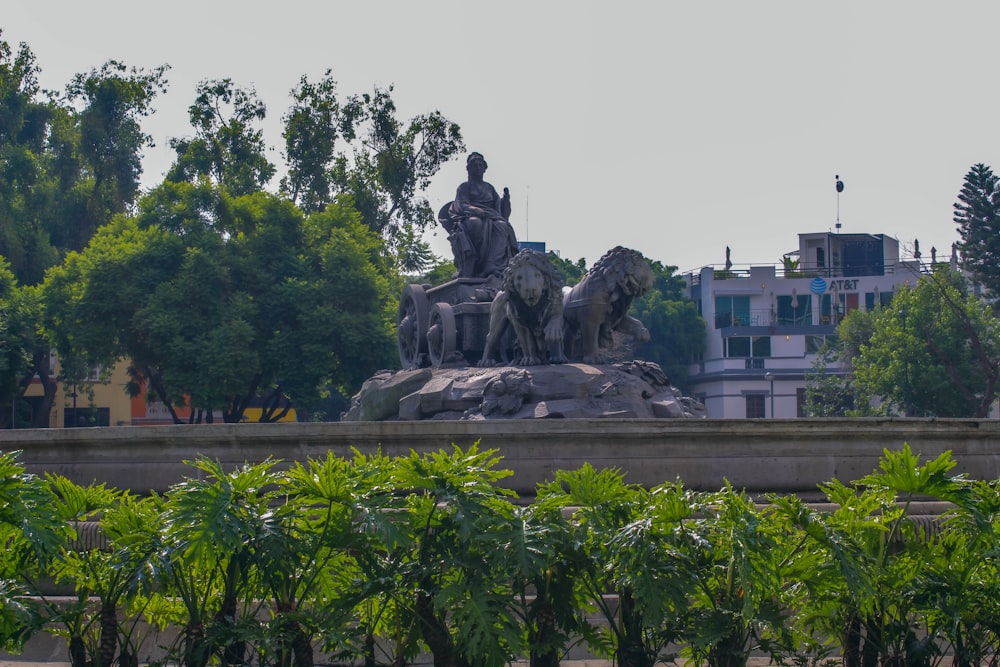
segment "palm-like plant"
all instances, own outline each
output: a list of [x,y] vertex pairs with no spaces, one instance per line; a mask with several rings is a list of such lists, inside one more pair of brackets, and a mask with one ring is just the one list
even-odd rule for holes
[[837,637],[846,667],[871,667],[897,664],[930,665],[939,655],[935,628],[929,627],[921,606],[928,565],[933,561],[933,543],[907,516],[911,502],[923,496],[958,502],[962,497],[962,481],[946,474],[955,465],[947,452],[921,466],[907,444],[898,452],[885,451],[880,470],[849,486],[835,480],[820,486],[835,509],[829,514],[808,509],[800,500],[790,498],[774,499],[779,511],[796,527],[815,554],[813,570],[800,573],[809,592],[808,602],[798,610],[798,619],[812,635]]
[[[364,650],[352,650],[350,628],[358,627],[356,608],[371,595],[372,585],[363,575],[359,560],[368,558],[370,535],[364,528],[366,515],[381,513],[366,502],[378,488],[378,481],[389,474],[373,474],[369,461],[358,455],[353,462],[330,454],[324,459],[294,465],[280,480],[277,495],[287,499],[266,518],[263,532],[257,540],[256,566],[260,569],[262,586],[272,601],[272,621],[268,632],[269,645],[273,646],[273,662],[280,667],[311,667],[313,663],[313,642],[316,637],[322,637],[326,651],[354,656]],[[377,454],[372,460],[383,465],[388,462]]]
[[647,517],[651,506],[650,493],[638,485],[627,484],[621,471],[614,469],[596,469],[588,463],[574,471],[557,471],[554,481],[540,485],[537,493],[539,505],[562,508],[567,514],[573,530],[572,559],[578,566],[575,575],[580,594],[596,607],[604,622],[604,629],[582,628],[592,649],[603,655],[614,656],[622,667],[646,667],[657,662],[665,645],[660,627],[650,626],[649,619],[661,619],[659,612],[651,612],[644,603],[647,598],[641,596],[637,602],[637,585],[647,584],[650,580],[639,580],[635,563],[623,552],[636,544],[637,523]]
[[728,483],[720,492],[700,495],[694,509],[698,514],[684,548],[677,550],[681,566],[695,578],[695,595],[690,602],[691,613],[682,636],[686,644],[684,652],[695,661],[717,667],[743,667],[753,651],[764,650],[776,659],[795,648],[795,639],[788,630],[784,615],[793,591],[786,574],[798,545],[789,542],[781,523],[768,512],[761,511],[747,494],[735,490]]
[[521,650],[521,630],[511,607],[514,598],[504,561],[506,556],[496,546],[509,540],[514,527],[513,506],[506,497],[512,493],[495,485],[511,472],[494,469],[499,460],[494,450],[479,451],[475,444],[466,451],[454,445],[452,453],[440,452],[421,456],[415,453],[397,460],[394,468],[395,482],[406,501],[405,511],[395,514],[396,527],[404,530],[408,541],[387,544],[388,559],[398,565],[395,578],[397,606],[408,598],[419,636],[433,654],[437,667],[500,667]]
[[497,546],[505,558],[514,596],[513,609],[523,629],[523,640],[531,667],[557,667],[575,635],[583,630],[579,611],[585,605],[578,587],[573,585],[581,565],[574,543],[573,527],[565,517],[559,505],[537,502],[529,506],[516,508],[509,540]]
[[276,479],[272,469],[276,462],[272,460],[242,467],[227,473],[218,462],[201,458],[189,463],[205,476],[200,478],[190,478],[171,487],[167,493],[163,515],[162,547],[157,566],[169,590],[183,602],[186,618],[178,658],[189,667],[204,667],[214,655],[224,665],[242,664],[246,657],[246,639],[257,632],[255,619],[260,598],[257,575],[253,562],[256,543],[264,532]]
[[38,594],[37,579],[46,574],[47,568],[63,550],[72,531],[58,518],[56,510],[56,497],[43,479],[29,473],[17,462],[20,452],[0,453],[0,544],[4,545],[0,552],[0,649],[17,652],[31,635],[42,626],[47,619],[46,609],[34,596]]
[[[76,604],[52,607],[60,611],[54,615],[65,625],[68,636],[71,661],[74,666],[110,667],[118,654],[118,606],[125,598],[138,592],[138,580],[142,573],[141,564],[122,562],[121,558],[141,557],[142,553],[137,551],[115,552],[110,546],[106,534],[102,532],[79,539],[81,530],[91,531],[111,511],[110,527],[117,515],[113,510],[127,494],[102,484],[78,485],[63,476],[49,475],[48,480],[57,497],[56,516],[77,531],[78,539],[70,544],[51,570],[57,582],[72,583],[76,593]],[[91,614],[89,602],[93,598],[100,600],[96,616]],[[88,637],[96,629],[96,648],[88,648]]]
[[[997,565],[998,550],[995,509],[993,519],[983,522],[971,519],[968,506],[958,508],[954,515],[944,520],[944,529],[937,535],[929,536],[928,560],[918,581],[917,601],[926,616],[931,635],[939,635],[949,646],[943,652],[953,654],[955,667],[973,667],[977,665],[996,664],[1000,658],[1000,570]],[[978,496],[983,490],[995,497],[991,502],[996,508],[996,488],[990,483],[976,483]]]

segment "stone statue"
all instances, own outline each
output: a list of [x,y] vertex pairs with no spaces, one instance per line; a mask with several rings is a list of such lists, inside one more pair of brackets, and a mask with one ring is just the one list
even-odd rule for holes
[[490,183],[483,180],[487,164],[482,154],[473,151],[467,158],[468,181],[458,186],[455,200],[444,206],[439,213],[439,222],[448,233],[459,278],[493,278],[497,280],[510,259],[518,252],[517,240],[508,219],[510,212],[510,195],[506,187],[502,198]]
[[566,335],[565,344],[570,360],[580,360],[588,364],[606,364],[606,356],[601,350],[612,346],[612,330],[632,336],[642,342],[649,340],[649,332],[639,320],[627,314],[634,299],[642,295],[653,286],[654,276],[646,259],[637,251],[618,246],[601,257],[578,284],[564,294],[563,315]]
[[546,255],[526,248],[512,258],[503,273],[501,288],[493,300],[490,309],[489,327],[480,366],[491,366],[495,363],[493,357],[500,337],[508,323],[513,327],[522,355],[513,365],[530,366],[551,363],[564,363],[566,359],[563,352],[562,278]]

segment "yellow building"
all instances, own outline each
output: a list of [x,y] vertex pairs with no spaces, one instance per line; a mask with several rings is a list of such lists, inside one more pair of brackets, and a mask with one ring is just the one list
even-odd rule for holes
[[[58,383],[54,402],[48,418],[48,427],[53,428],[173,424],[173,418],[161,402],[148,401],[144,391],[132,399],[126,392],[125,387],[129,380],[128,363],[120,362],[109,375],[96,368],[87,379],[75,385]],[[42,408],[43,386],[36,377],[21,403],[34,412]],[[243,422],[257,422],[262,412],[261,400],[257,399],[246,408]],[[56,381],[60,369],[57,358],[53,355],[50,360],[49,373],[52,381]],[[187,419],[192,414],[188,406],[177,406],[176,413],[180,419]],[[278,421],[293,422],[297,420],[296,410],[292,408]],[[222,412],[216,412],[215,423],[222,423]]]
[[[85,380],[75,385],[58,384],[54,401],[49,414],[48,424],[50,428],[106,426],[128,425],[132,423],[132,409],[130,397],[125,393],[125,386],[128,381],[127,364],[121,363],[116,366],[108,377],[97,369]],[[41,382],[36,378],[25,394],[24,400],[33,411],[41,408],[43,393]],[[49,367],[50,377],[54,382],[59,372],[58,360],[53,356]]]

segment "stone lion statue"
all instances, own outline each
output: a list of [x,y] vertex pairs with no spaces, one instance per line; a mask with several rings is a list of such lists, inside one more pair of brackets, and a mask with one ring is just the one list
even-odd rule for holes
[[565,329],[565,346],[571,359],[590,364],[603,364],[608,360],[602,350],[612,347],[612,332],[617,331],[643,342],[649,340],[649,332],[639,320],[627,314],[634,299],[642,295],[653,286],[654,277],[647,260],[637,251],[618,246],[607,252],[587,273],[582,280],[563,296],[563,317]]
[[511,364],[525,366],[566,362],[563,350],[562,278],[545,254],[525,248],[514,256],[504,270],[500,290],[491,304],[489,327],[482,358],[478,365],[482,367],[495,365],[494,356],[499,341],[508,323],[513,327],[522,356]]

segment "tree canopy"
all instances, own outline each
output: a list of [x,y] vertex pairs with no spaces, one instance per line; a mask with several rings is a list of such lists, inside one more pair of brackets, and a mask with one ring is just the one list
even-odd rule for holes
[[891,305],[871,311],[852,311],[838,327],[840,343],[839,359],[850,363],[859,403],[881,405],[882,411],[910,416],[986,417],[996,398],[997,381],[1000,377],[1000,325],[987,304],[969,293],[961,276],[941,266],[933,274],[922,276],[914,287],[903,287],[897,291]]
[[23,43],[15,55],[10,46],[0,38],[0,161],[5,166],[0,172],[0,254],[7,258],[20,284],[31,285],[41,282],[45,269],[59,262],[66,251],[82,249],[94,231],[114,214],[126,211],[133,205],[138,194],[143,149],[153,142],[141,129],[141,119],[151,113],[153,100],[166,87],[166,65],[147,72],[110,60],[101,67],[73,77],[62,96],[41,92],[37,80],[38,69],[33,52]]
[[966,174],[962,188],[954,205],[954,220],[958,225],[963,267],[970,272],[974,279],[990,290],[995,295],[1000,295],[1000,192],[998,188],[998,178],[987,165],[978,163]]
[[196,100],[189,108],[189,118],[195,133],[194,138],[173,138],[169,143],[178,155],[167,176],[170,181],[191,181],[204,177],[225,188],[235,197],[263,190],[277,170],[266,158],[266,148],[262,130],[254,125],[266,117],[266,107],[252,88],[240,88],[228,79],[203,81],[198,85]]
[[390,282],[379,268],[380,241],[364,227],[348,203],[336,204],[306,220],[293,204],[274,195],[260,192],[237,197],[205,181],[198,185],[166,182],[141,200],[137,217],[121,216],[98,233],[84,252],[72,254],[64,265],[53,270],[44,288],[47,317],[61,357],[83,359],[82,367],[131,359],[135,383],[145,382],[167,406],[189,404],[207,414],[221,410],[226,421],[240,421],[249,402],[258,396],[284,397],[305,406],[316,401],[330,388],[348,391],[392,359],[394,347],[390,329]]
[[633,315],[642,321],[650,332],[650,340],[635,346],[634,353],[637,358],[658,363],[676,387],[682,388],[686,385],[689,364],[705,350],[705,324],[698,312],[695,302],[684,297],[684,280],[675,273],[678,267],[665,265],[659,261],[650,261],[655,279],[653,288],[633,303]]
[[15,49],[0,38],[0,284],[0,325],[4,333],[0,364],[4,379],[0,401],[8,403],[38,376],[45,387],[45,402],[37,414],[47,418],[56,388],[50,373],[50,349],[58,349],[65,383],[122,359],[132,363],[132,392],[142,385],[169,406],[188,402],[207,414],[220,409],[227,419],[238,419],[249,400],[261,396],[295,400],[298,408],[323,401],[327,394],[350,395],[374,370],[394,364],[392,327],[401,271],[420,272],[436,261],[419,233],[435,219],[421,192],[442,164],[464,148],[458,126],[436,111],[400,121],[389,87],[339,100],[330,70],[316,83],[304,77],[292,91],[292,105],[284,119],[286,173],[275,195],[266,191],[276,171],[260,128],[267,109],[252,87],[241,87],[228,78],[202,81],[188,112],[193,134],[169,141],[177,156],[166,178],[139,202],[143,151],[153,140],[141,127],[167,83],[168,65],[144,71],[113,60],[73,77],[61,95],[40,89],[35,55],[26,44]]

